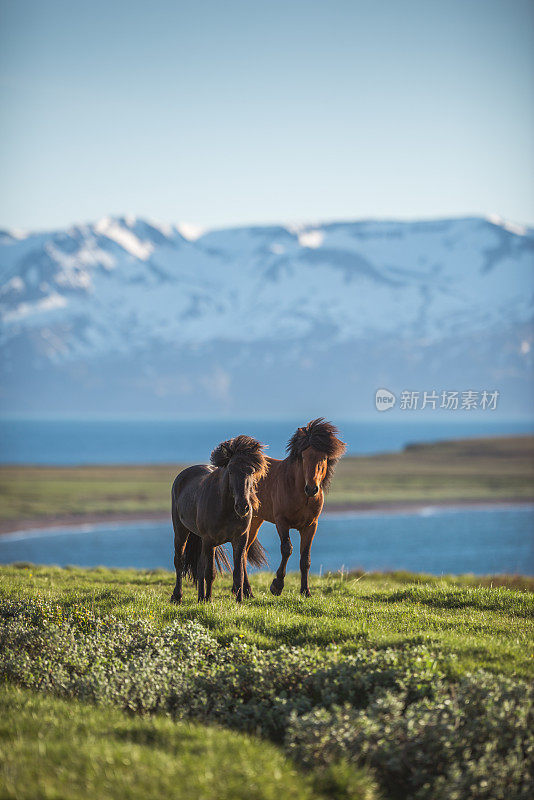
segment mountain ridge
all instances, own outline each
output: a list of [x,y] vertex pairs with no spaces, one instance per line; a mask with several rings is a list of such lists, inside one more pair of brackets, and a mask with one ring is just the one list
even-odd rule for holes
[[[317,405],[332,404],[332,394],[354,389],[349,376],[364,373],[362,392],[351,411],[368,409],[373,386],[388,385],[398,390],[402,379],[420,385],[436,376],[440,362],[450,385],[468,379],[469,369],[477,380],[502,384],[510,413],[526,409],[530,401],[534,255],[534,230],[493,217],[465,217],[418,221],[372,220],[333,221],[294,225],[259,225],[203,230],[182,223],[167,225],[138,217],[120,216],[49,232],[0,234],[0,358],[4,379],[0,397],[1,410],[37,410],[88,408],[165,412],[177,401],[179,411],[222,406],[235,414],[259,402],[258,410],[288,411],[278,397],[281,382],[297,397],[306,397],[306,382],[323,384],[325,372],[332,375],[317,395]],[[243,375],[252,376],[258,391],[242,387]]]
[[290,222],[280,221],[243,223],[238,224],[206,226],[185,220],[174,222],[166,221],[148,216],[129,214],[109,214],[90,220],[73,222],[66,226],[37,228],[33,229],[20,227],[0,227],[0,236],[5,235],[18,239],[23,239],[33,235],[49,235],[94,227],[108,220],[121,221],[130,224],[140,221],[162,231],[176,229],[179,233],[181,228],[189,233],[183,237],[195,240],[205,233],[257,229],[285,229],[289,231],[334,225],[394,224],[403,225],[423,225],[435,223],[445,223],[459,221],[485,221],[521,235],[534,234],[534,225],[519,223],[495,213],[481,214],[470,214],[443,216],[434,216],[418,218],[384,217],[355,217],[306,219]]

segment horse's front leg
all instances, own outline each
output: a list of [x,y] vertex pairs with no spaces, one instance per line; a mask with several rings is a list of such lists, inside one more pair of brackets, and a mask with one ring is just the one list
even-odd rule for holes
[[289,533],[289,527],[286,522],[277,521],[276,526],[281,542],[281,562],[277,571],[276,576],[271,583],[270,590],[273,595],[280,596],[283,590],[287,562],[292,552],[292,546]]
[[300,557],[301,584],[300,593],[309,598],[311,595],[308,583],[309,572],[311,564],[311,559],[310,554],[312,542],[317,528],[317,521],[299,531],[301,539],[300,544]]
[[247,565],[247,554],[257,537],[259,529],[264,520],[253,517],[250,526],[244,561],[244,573],[243,592],[245,598],[254,598],[254,596],[248,576]]
[[242,602],[243,596],[244,570],[245,549],[246,547],[248,531],[247,531],[232,542],[234,559],[233,582],[233,586],[232,590],[235,595],[237,602]]
[[[254,596],[248,575],[247,568],[246,549],[245,549],[243,562],[243,597],[247,599],[254,598]],[[232,586],[232,593],[235,594],[235,588],[236,587]]]
[[254,597],[249,579],[247,569],[247,551],[245,547],[243,558],[243,597],[248,599],[249,598],[254,598]]

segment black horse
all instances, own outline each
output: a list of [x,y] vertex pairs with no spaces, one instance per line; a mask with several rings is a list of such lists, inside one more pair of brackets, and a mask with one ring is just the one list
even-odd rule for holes
[[196,465],[183,470],[176,478],[172,487],[172,517],[174,532],[176,583],[170,602],[180,603],[182,598],[182,575],[188,575],[198,584],[198,601],[210,601],[216,568],[232,568],[221,545],[230,542],[233,548],[233,591],[239,603],[243,597],[253,597],[244,565],[247,557],[253,565],[260,566],[266,563],[263,549],[257,539],[246,553],[253,510],[257,508],[256,484],[267,470],[267,461],[262,451],[263,445],[251,437],[242,435],[222,443],[212,452],[209,465]]

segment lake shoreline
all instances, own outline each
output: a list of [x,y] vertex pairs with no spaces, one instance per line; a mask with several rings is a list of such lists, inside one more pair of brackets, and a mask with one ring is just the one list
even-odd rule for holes
[[[451,509],[457,508],[462,509],[501,508],[507,506],[534,506],[534,498],[517,498],[511,497],[495,499],[468,499],[424,500],[385,502],[337,503],[325,508],[322,514],[330,516],[376,512],[383,514],[404,512],[409,513],[416,513],[430,508]],[[162,522],[168,521],[171,529],[170,512],[157,511],[149,512],[137,512],[105,513],[90,513],[78,515],[63,515],[7,520],[0,520],[0,535],[24,531],[79,527],[90,525],[125,523]]]

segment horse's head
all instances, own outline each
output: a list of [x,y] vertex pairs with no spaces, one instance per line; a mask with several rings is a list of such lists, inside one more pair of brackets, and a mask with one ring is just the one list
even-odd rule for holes
[[309,497],[316,496],[326,477],[328,468],[328,460],[326,454],[315,449],[310,446],[302,451],[302,460],[305,484],[305,494]]
[[230,463],[228,467],[229,486],[234,500],[234,508],[237,515],[242,518],[246,518],[252,511],[253,506],[254,474],[243,470],[241,464],[234,464]]
[[233,499],[235,513],[243,519],[252,514],[252,510],[258,507],[258,502],[255,489],[258,480],[267,473],[267,461],[262,451],[263,445],[252,437],[241,435],[220,444],[211,454],[211,462],[214,466],[226,468],[228,487]]
[[304,491],[308,497],[313,497],[318,494],[320,489],[328,490],[333,472],[336,464],[346,450],[346,446],[337,436],[338,431],[336,427],[322,418],[310,421],[307,426],[298,428],[288,443],[287,449],[291,460],[301,460],[304,474]]

